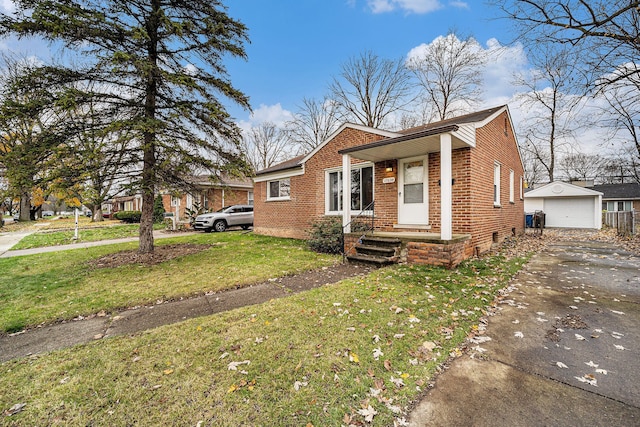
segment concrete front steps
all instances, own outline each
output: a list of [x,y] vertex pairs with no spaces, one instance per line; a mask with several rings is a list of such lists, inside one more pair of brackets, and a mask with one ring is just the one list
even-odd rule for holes
[[356,253],[345,257],[351,262],[356,262],[376,264],[381,266],[398,262],[398,255],[402,242],[399,238],[367,236],[362,236],[355,246]]

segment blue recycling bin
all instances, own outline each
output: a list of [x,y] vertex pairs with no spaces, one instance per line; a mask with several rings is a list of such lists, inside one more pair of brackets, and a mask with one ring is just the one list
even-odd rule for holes
[[526,228],[533,228],[533,221],[534,213],[526,213],[525,216],[525,224]]

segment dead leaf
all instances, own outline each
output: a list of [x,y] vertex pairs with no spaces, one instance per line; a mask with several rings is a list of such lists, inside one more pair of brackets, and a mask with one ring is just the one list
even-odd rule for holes
[[11,416],[16,414],[20,412],[26,407],[26,403],[17,403],[19,404],[15,404],[10,408],[4,412],[6,416]]
[[369,404],[366,408],[360,409],[357,412],[364,417],[365,421],[371,423],[373,420],[374,416],[378,414],[376,410],[370,405]]
[[384,364],[385,369],[388,371],[392,370],[391,369],[391,361],[388,359],[386,359],[383,364]]

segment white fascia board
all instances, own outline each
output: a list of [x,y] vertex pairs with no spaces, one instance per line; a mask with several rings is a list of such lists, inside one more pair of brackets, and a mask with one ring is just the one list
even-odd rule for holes
[[382,130],[358,124],[350,123],[347,122],[343,124],[324,141],[302,159],[301,163],[303,164],[312,157],[329,142],[347,128],[349,128],[380,135],[380,136],[385,137],[391,138],[396,137],[402,135],[398,133]]
[[555,181],[550,183],[526,193],[525,192],[524,198],[549,197],[569,197],[602,196],[603,193],[582,187],[559,181]]
[[261,175],[253,178],[254,183],[269,181],[277,180],[305,174],[304,168],[304,164],[301,167],[289,170],[279,171],[268,174]]
[[476,128],[482,127],[486,125],[492,121],[501,114],[506,111],[509,122],[513,135],[516,145],[521,165],[524,171],[524,161],[523,163],[520,147],[518,140],[516,129],[513,122],[512,117],[509,110],[508,105],[505,106],[496,111],[496,112],[481,122],[476,122]]

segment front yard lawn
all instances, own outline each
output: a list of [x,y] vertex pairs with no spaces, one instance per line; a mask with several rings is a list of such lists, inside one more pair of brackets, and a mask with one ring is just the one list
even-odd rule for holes
[[[42,227],[36,232],[23,238],[20,242],[11,248],[11,250],[18,250],[61,245],[86,242],[133,237],[139,237],[139,224],[124,224],[119,221],[109,221],[105,223],[94,223],[84,222],[78,234],[78,240],[74,240],[75,235],[74,224],[64,219],[60,219],[49,225]],[[164,228],[164,224],[155,224],[154,229]],[[52,229],[53,225],[57,227]]]
[[[162,327],[135,336],[111,338],[64,350],[0,364],[0,389],[12,391],[0,394],[0,412],[22,403],[22,412],[1,418],[4,425],[93,425],[288,426],[389,425],[401,424],[409,405],[427,388],[431,378],[449,357],[460,355],[467,336],[482,333],[484,320],[498,292],[524,263],[522,257],[509,260],[496,256],[465,263],[456,270],[409,266],[396,266],[378,270],[371,274],[258,305]],[[222,234],[224,246],[213,248],[199,264],[216,257],[206,276],[212,283],[234,264],[219,265],[223,248],[239,251],[230,258],[277,272],[285,266],[271,267],[275,259],[294,263],[296,258],[283,255],[295,251],[308,260],[314,259],[294,241],[268,240],[252,236]],[[116,289],[128,288],[120,277],[125,271],[130,280],[136,276],[127,269],[99,277],[93,272],[74,280],[90,288],[107,279],[117,282]],[[197,260],[183,260],[154,274],[155,279],[175,283],[179,273],[194,269]],[[156,284],[146,279],[133,287],[145,294],[142,284]],[[333,260],[320,258],[315,262],[329,262]]]
[[148,267],[132,264],[114,268],[96,268],[89,263],[102,256],[124,250],[137,248],[137,242],[26,256],[0,259],[0,333],[17,331],[26,327],[106,311],[199,294],[244,286],[272,278],[333,264],[340,258],[310,252],[303,241],[272,238],[258,235],[229,232],[212,234],[195,234],[156,241],[157,246],[180,243],[211,244],[208,249]]

